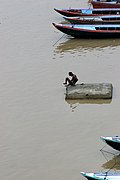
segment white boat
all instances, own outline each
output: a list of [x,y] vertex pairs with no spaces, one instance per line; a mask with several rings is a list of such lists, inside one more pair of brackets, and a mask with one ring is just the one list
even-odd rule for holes
[[88,173],[82,172],[80,173],[89,180],[120,180],[120,172],[107,172],[101,173],[103,172],[94,173],[90,172],[92,173],[86,172]]

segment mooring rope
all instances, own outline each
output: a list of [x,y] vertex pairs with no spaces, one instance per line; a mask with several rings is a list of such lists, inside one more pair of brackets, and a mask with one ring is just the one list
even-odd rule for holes
[[62,37],[61,37],[52,45],[54,46],[66,35],[64,34],[63,33]]
[[108,170],[108,171],[105,172],[106,174],[104,179],[106,179],[107,175],[110,170],[114,168],[117,163],[117,160],[116,159],[118,155],[120,155],[120,154],[117,154],[104,150],[103,149],[106,145],[100,150],[102,153],[102,154],[107,161],[108,161],[108,160],[105,155],[104,153],[112,154],[114,157],[115,162],[114,163]]

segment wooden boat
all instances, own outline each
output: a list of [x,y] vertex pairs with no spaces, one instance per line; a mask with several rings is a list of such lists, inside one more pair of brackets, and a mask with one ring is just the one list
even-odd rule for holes
[[120,0],[110,1],[106,1],[100,0],[102,1],[98,0],[91,0],[90,4],[91,3],[94,9],[95,8],[120,8]]
[[81,172],[81,174],[89,180],[120,180],[120,172],[109,172],[101,173],[103,172],[93,173],[89,173]]
[[71,8],[67,9],[58,9],[54,8],[55,11],[63,15],[63,16],[67,16],[71,17],[76,16],[95,16],[110,15],[116,15],[120,14],[120,8],[111,8],[110,10],[110,8],[94,9],[95,8],[91,9],[76,9],[78,8],[74,9]]
[[106,2],[104,3],[111,2],[115,2],[115,3],[120,0],[89,0],[88,3],[91,3],[92,1],[97,2]]
[[81,16],[77,17],[63,17],[63,18],[72,24],[120,24],[120,15],[110,15],[108,16],[103,16],[89,17],[91,16],[87,17],[82,17],[84,16],[80,17]]
[[98,38],[96,39],[105,38],[120,38],[120,25],[81,25],[65,24],[57,24],[53,23],[54,26],[59,30],[64,33],[68,35],[70,35],[77,38]]
[[101,136],[101,139],[110,146],[115,149],[119,151],[120,151],[120,136],[119,136],[105,137]]

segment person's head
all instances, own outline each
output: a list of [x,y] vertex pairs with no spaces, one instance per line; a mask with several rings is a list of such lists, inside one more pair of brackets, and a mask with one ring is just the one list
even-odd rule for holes
[[73,73],[71,72],[67,73],[70,75],[68,76],[73,76]]

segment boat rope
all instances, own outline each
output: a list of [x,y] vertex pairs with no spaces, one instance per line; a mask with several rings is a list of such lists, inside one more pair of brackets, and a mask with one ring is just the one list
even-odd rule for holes
[[111,154],[115,156],[116,156],[120,155],[118,152],[117,154],[104,150],[104,148],[108,145],[104,145],[106,146],[103,146],[103,148],[99,150],[102,152],[103,155],[103,152]]
[[61,37],[52,45],[54,46],[66,35],[64,34],[63,33],[62,37]]
[[103,146],[103,148],[99,150],[102,151],[106,146],[107,145]]
[[106,171],[106,177],[107,175],[107,174],[110,170],[114,168],[117,163],[116,162],[116,157],[118,157],[114,155],[115,162],[114,162],[113,166],[110,167],[108,171]]
[[114,161],[115,161],[113,165],[104,173],[106,173],[104,179],[106,179],[107,175],[110,170],[114,168],[117,163],[116,157],[117,159],[118,155],[119,157],[120,155],[119,153],[116,154],[102,149],[106,146],[106,145],[100,150],[102,153],[102,154],[107,161],[108,161],[108,160],[105,155],[104,153],[112,154],[114,157]]

